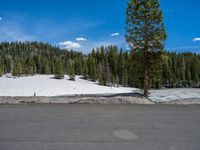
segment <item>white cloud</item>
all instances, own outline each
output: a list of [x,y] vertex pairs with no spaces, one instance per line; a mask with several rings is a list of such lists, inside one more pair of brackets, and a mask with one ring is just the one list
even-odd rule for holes
[[0,22],[2,19],[2,17],[0,17]]
[[61,42],[58,44],[65,47],[63,48],[71,49],[76,48],[80,48],[81,46],[79,43],[70,41],[64,41],[66,42]]
[[200,38],[198,37],[196,38],[194,38],[193,41],[196,42],[196,41],[200,41]]
[[77,39],[76,37],[76,41],[87,41],[87,39],[82,37],[78,37]]
[[111,36],[119,36],[120,35],[117,31],[116,33],[112,33]]

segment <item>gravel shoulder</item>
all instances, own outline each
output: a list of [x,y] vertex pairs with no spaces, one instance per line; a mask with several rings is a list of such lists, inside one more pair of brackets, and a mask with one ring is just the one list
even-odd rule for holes
[[139,94],[114,94],[98,95],[92,94],[94,95],[78,95],[64,96],[46,97],[37,97],[39,96],[33,97],[0,97],[0,104],[18,104],[29,103],[48,104],[155,104],[155,102],[151,101],[152,100],[146,98]]
[[188,99],[182,99],[170,101],[162,102],[159,103],[161,104],[169,104],[184,105],[200,105],[200,98],[192,98]]
[[178,105],[200,105],[200,98],[183,98],[167,100],[167,96],[165,102],[163,99],[165,98],[161,97],[162,100],[158,101],[158,97],[156,100],[151,97],[147,98],[143,97],[142,94],[136,93],[122,93],[120,94],[95,94],[75,95],[54,96],[45,97],[45,96],[20,97],[0,96],[0,104],[23,104],[27,103],[44,104],[157,104]]

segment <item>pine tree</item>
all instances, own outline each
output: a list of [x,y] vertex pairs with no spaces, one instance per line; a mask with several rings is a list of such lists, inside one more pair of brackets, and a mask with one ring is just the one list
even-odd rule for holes
[[88,71],[87,60],[88,59],[84,60],[83,65],[83,70],[82,68],[83,72],[83,75],[85,79],[88,79]]
[[71,59],[69,63],[69,80],[75,81],[75,74],[74,63]]
[[34,66],[35,68],[35,64],[32,57],[30,57],[32,56],[28,57],[26,64],[26,74],[28,74],[32,75],[36,73],[35,70]]
[[[45,59],[43,60],[43,64],[42,73],[45,74],[49,74],[50,72],[49,64],[47,59]],[[57,63],[61,64],[60,63],[59,60]],[[60,69],[60,68],[59,67],[59,69]]]
[[63,79],[64,77],[63,69],[62,64],[60,60],[61,59],[57,59],[55,69],[55,76],[54,74],[55,79]]
[[4,74],[3,65],[4,67],[2,57],[0,55],[0,77]]
[[83,61],[81,57],[77,57],[75,60],[74,69],[75,67],[75,74],[80,75],[84,74],[83,73],[83,69],[82,71],[83,67],[82,64],[83,66]]
[[116,83],[117,73],[117,63],[118,59],[117,61],[118,50],[116,46],[110,46],[108,47],[109,51],[107,51],[108,55],[109,68],[110,68],[112,74],[111,77],[111,81],[112,83]]
[[96,81],[97,77],[97,71],[95,59],[94,60],[93,56],[89,56],[88,61],[88,70],[90,79],[93,79],[91,80]]
[[105,65],[104,72],[105,72],[104,77],[106,81],[106,84],[109,85],[110,85],[111,81],[111,74],[110,67],[107,59],[105,63],[104,61]]
[[1,65],[0,68],[0,77],[2,77],[3,73],[4,73]]
[[182,78],[182,84],[185,85],[186,78],[185,76],[186,72],[185,74],[186,70],[186,68],[185,59],[183,55],[182,60],[181,68]]
[[123,54],[123,50],[121,49],[119,54],[118,63],[118,69],[119,83],[123,85],[123,81],[125,73],[125,62]]
[[144,92],[144,96],[147,97],[148,95],[149,83],[152,79],[154,74],[157,69],[158,64],[161,64],[161,57],[164,45],[164,42],[166,38],[166,34],[163,21],[163,17],[158,0],[131,0],[128,4],[127,8],[126,25],[126,32],[127,32],[125,36],[127,41],[132,49],[133,52],[134,50],[137,54],[139,59],[137,60],[138,65],[140,69],[140,76],[137,78],[140,78],[141,83],[143,83]]
[[22,69],[22,65],[20,61],[21,60],[17,60],[15,63],[12,74],[14,76],[21,76],[23,73]]

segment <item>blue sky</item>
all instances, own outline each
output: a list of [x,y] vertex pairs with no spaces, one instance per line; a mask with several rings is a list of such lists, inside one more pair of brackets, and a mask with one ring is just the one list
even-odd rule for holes
[[[124,38],[125,30],[125,13],[127,0],[49,0],[1,0],[0,9],[0,41],[16,41],[14,40],[24,41],[28,40],[33,41],[39,41],[48,42],[54,45],[59,45],[63,47],[72,48],[76,50],[87,52],[91,50],[91,48],[103,45],[116,44],[120,47],[126,48],[127,43],[126,43]],[[165,24],[168,36],[166,43],[166,49],[175,51],[188,51],[199,52],[200,48],[200,0],[160,0],[162,10],[164,14]]]

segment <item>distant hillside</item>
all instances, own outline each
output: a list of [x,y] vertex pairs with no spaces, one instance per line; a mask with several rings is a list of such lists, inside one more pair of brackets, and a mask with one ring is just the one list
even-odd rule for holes
[[[90,54],[84,54],[80,52],[65,50],[50,45],[46,43],[36,42],[14,42],[10,43],[6,42],[2,42],[0,45],[0,75],[7,73],[12,73],[16,76],[26,75],[41,74],[55,74],[55,77],[62,78],[64,74],[68,74],[73,81],[76,74],[77,75],[83,75],[85,79],[90,79],[94,81],[99,80],[100,84],[105,85],[113,84],[114,85],[132,86],[139,87],[138,78],[140,78],[137,74],[139,67],[135,61],[136,57],[132,52],[120,50],[115,46],[101,47],[94,50],[94,48]],[[200,87],[200,55],[192,53],[171,53],[167,52],[163,54],[163,62],[162,67],[155,78],[151,82],[151,87],[157,88],[165,86],[166,87]]]

